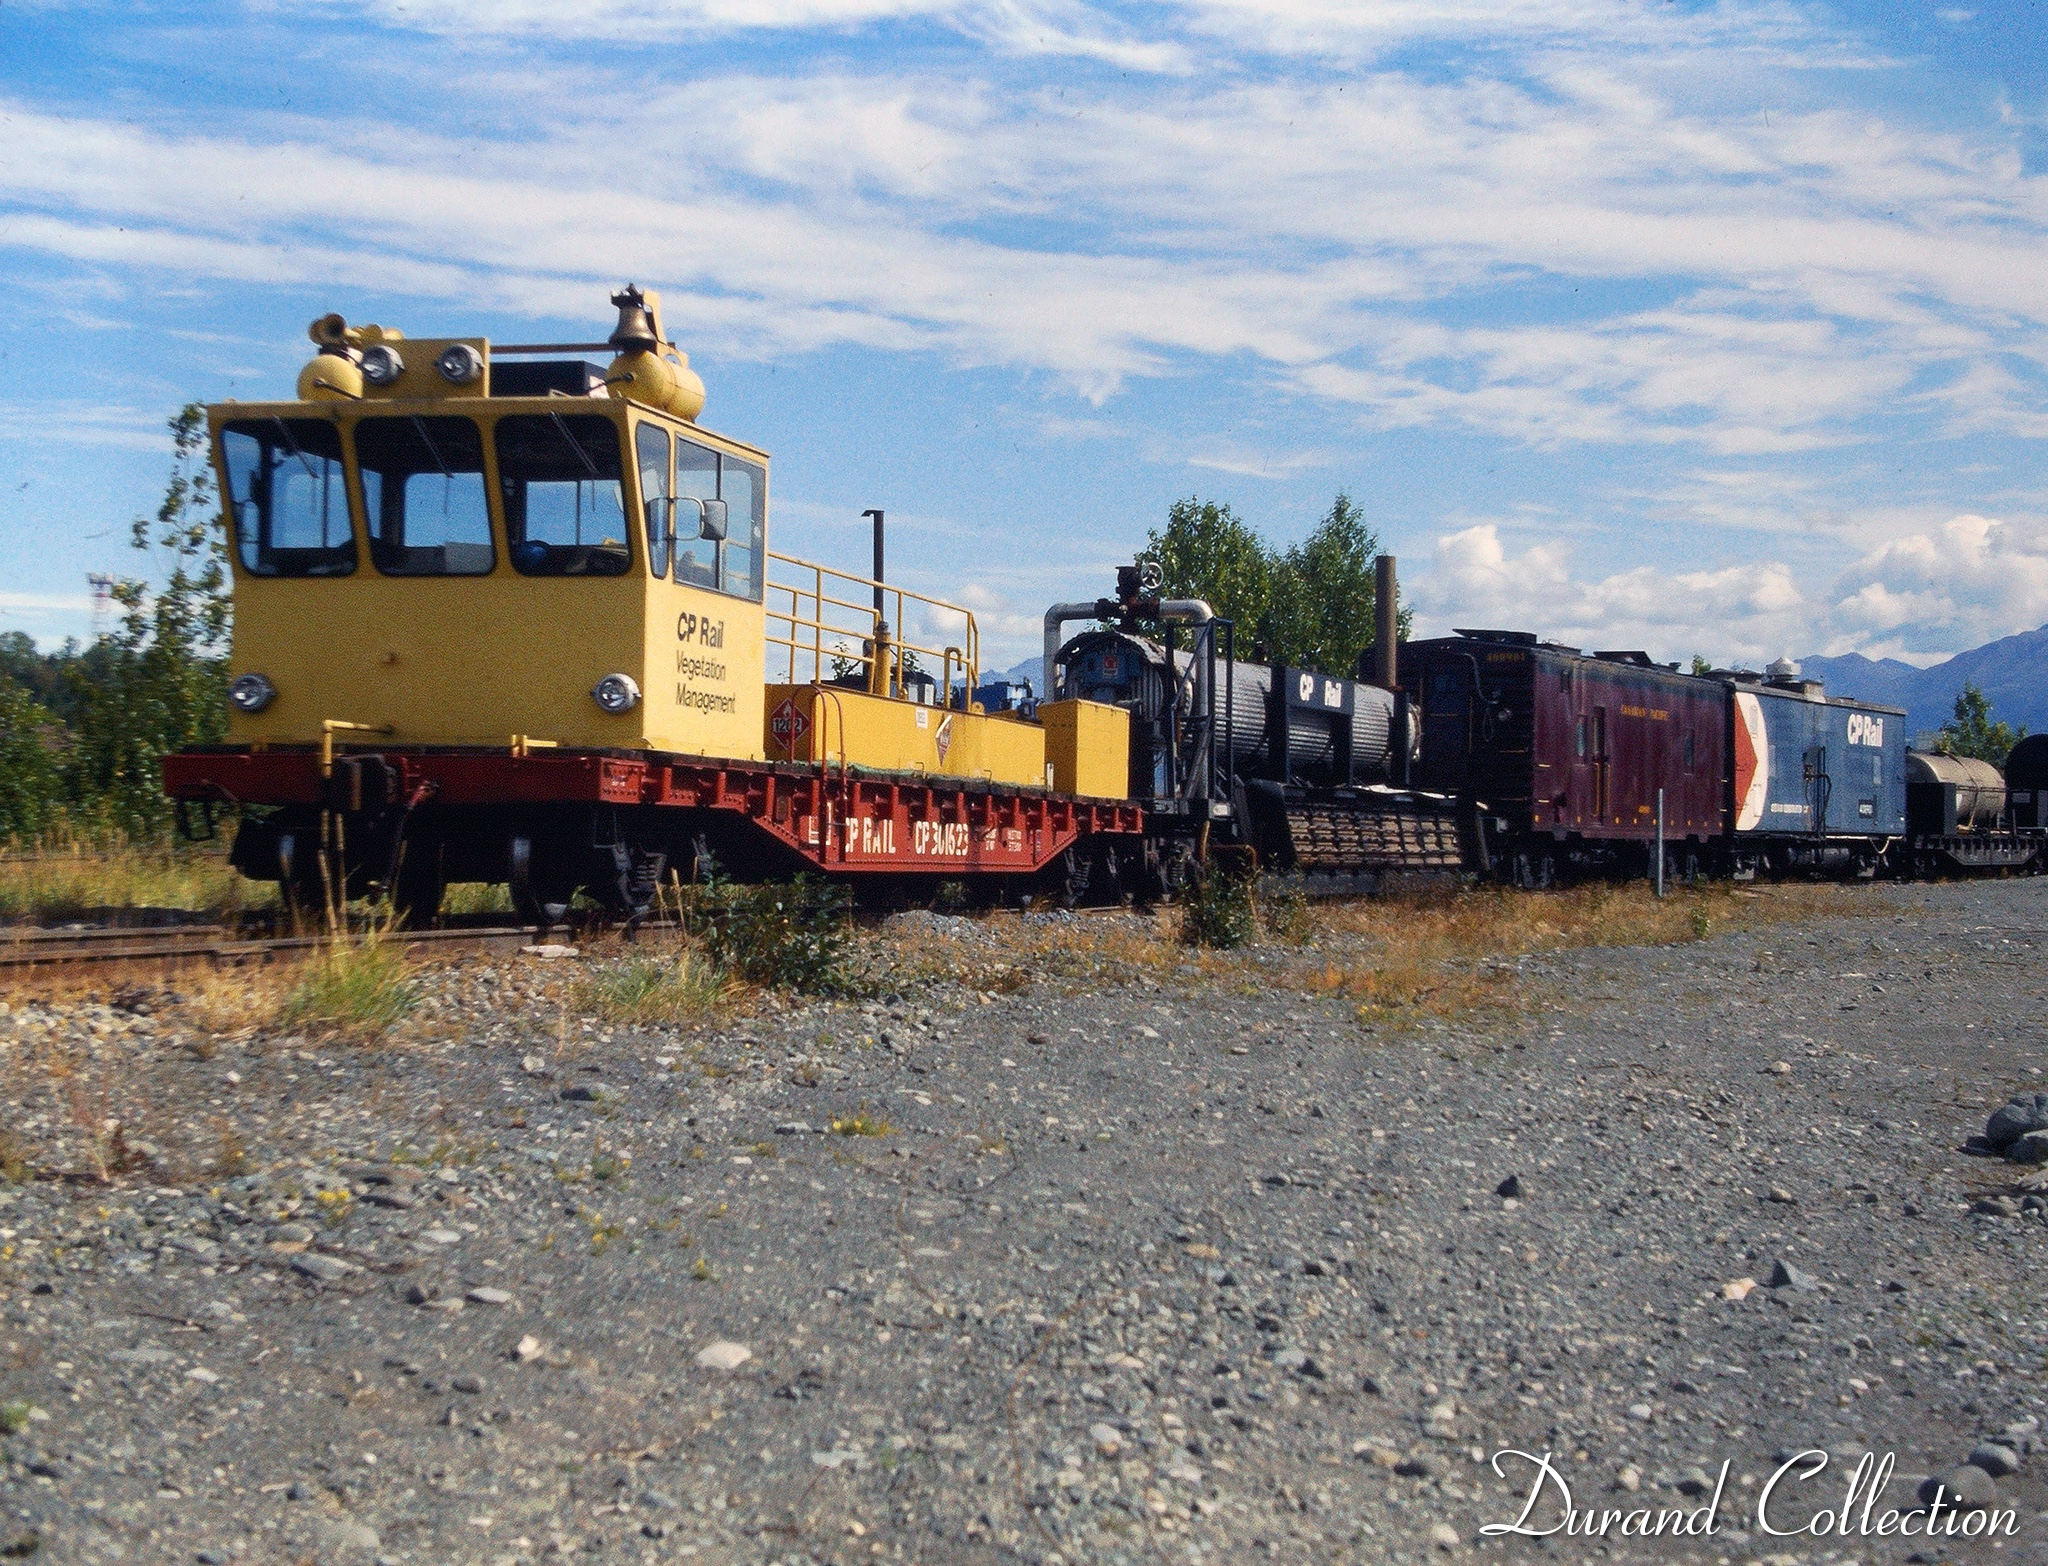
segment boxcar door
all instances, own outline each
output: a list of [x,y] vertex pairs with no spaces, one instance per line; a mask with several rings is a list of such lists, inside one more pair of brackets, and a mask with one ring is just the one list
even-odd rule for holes
[[1592,710],[1592,717],[1590,741],[1595,813],[1604,825],[1610,815],[1610,785],[1611,763],[1608,740],[1608,709],[1603,705],[1595,705]]
[[1833,781],[1828,771],[1827,746],[1824,741],[1809,747],[1804,758],[1804,779],[1807,789],[1811,830],[1816,836],[1823,835],[1828,827],[1828,811]]
[[1431,659],[1423,707],[1424,757],[1432,779],[1439,787],[1460,788],[1468,786],[1475,697],[1470,657],[1447,655]]

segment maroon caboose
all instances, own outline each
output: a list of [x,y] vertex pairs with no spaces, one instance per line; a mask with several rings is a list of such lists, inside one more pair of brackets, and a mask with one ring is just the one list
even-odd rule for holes
[[1400,653],[1401,686],[1421,714],[1422,746],[1416,785],[1477,800],[1495,824],[1488,851],[1498,870],[1522,884],[1546,884],[1565,868],[1648,869],[1655,839],[1660,788],[1668,866],[1676,875],[1695,872],[1725,830],[1728,795],[1728,715],[1726,691],[1715,682],[1680,673],[1637,652],[1584,653],[1519,632],[1461,629],[1453,637],[1406,643]]

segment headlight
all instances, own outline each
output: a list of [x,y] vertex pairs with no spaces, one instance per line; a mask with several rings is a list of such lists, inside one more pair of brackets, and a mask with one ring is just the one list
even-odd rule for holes
[[363,350],[361,368],[364,379],[370,384],[381,388],[394,385],[404,371],[404,362],[396,350],[386,344],[375,344]]
[[604,711],[614,715],[626,713],[638,705],[641,699],[641,691],[636,681],[629,675],[622,673],[610,673],[599,680],[590,693]]
[[236,709],[245,714],[260,713],[275,700],[276,689],[272,681],[260,673],[247,673],[236,678],[230,686],[229,700]]
[[484,367],[482,355],[471,344],[457,343],[445,348],[435,361],[436,368],[445,380],[455,385],[468,385],[481,378]]

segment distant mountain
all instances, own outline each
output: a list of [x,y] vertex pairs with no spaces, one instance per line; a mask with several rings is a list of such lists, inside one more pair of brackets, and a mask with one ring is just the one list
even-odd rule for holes
[[1814,656],[1800,660],[1803,678],[1823,680],[1830,695],[1851,696],[1881,704],[1902,707],[1908,712],[1908,734],[1916,735],[1935,730],[1952,717],[1954,700],[1966,682],[1974,682],[1991,701],[1991,717],[2038,732],[2048,729],[2048,625],[1964,652],[1924,670],[1893,659],[1874,660],[1855,654],[1834,658]]

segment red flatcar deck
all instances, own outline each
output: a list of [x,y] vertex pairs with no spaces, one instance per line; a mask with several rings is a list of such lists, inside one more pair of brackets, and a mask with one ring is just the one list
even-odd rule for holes
[[[733,812],[824,873],[1028,874],[1042,869],[1086,835],[1139,833],[1145,824],[1142,808],[1132,802],[1081,798],[938,776],[858,773],[848,770],[616,751],[556,750],[520,755],[497,750],[379,748],[374,754],[393,776],[395,798],[428,794],[439,808],[482,805],[597,805]],[[332,800],[336,777],[324,775],[320,752],[308,749],[217,748],[182,752],[164,759],[165,788],[172,798],[189,802],[318,806]],[[364,752],[335,758],[337,776]]]

